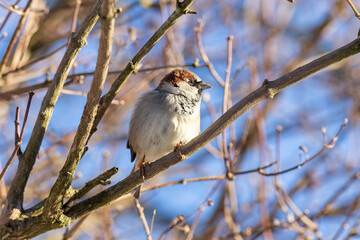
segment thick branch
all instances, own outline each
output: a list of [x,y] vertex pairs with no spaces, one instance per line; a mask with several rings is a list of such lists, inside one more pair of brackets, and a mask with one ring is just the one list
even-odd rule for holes
[[44,206],[44,216],[51,218],[56,218],[63,213],[61,211],[65,194],[68,188],[70,187],[73,175],[82,156],[89,136],[98,107],[98,105],[106,78],[110,60],[115,19],[115,2],[112,0],[105,0],[102,6],[101,15],[101,32],[99,50],[97,62],[93,80],[87,97],[87,101],[84,109],[83,114],[74,139],[65,163],[55,183],[52,188],[48,198]]
[[44,98],[35,124],[28,144],[24,154],[20,156],[20,160],[16,174],[10,186],[3,213],[2,218],[6,217],[10,213],[12,209],[21,206],[23,201],[23,195],[26,184],[35,161],[43,138],[53,112],[53,110],[68,74],[77,55],[82,47],[86,44],[86,39],[98,19],[98,15],[97,13],[102,0],[98,0],[90,12],[82,25],[74,35],[72,36],[70,44],[59,66],[52,82]]
[[[357,38],[356,40],[313,61],[273,81],[265,80],[261,87],[252,92],[237,103],[226,112],[215,122],[202,133],[187,144],[183,146],[177,151],[169,154],[154,162],[147,165],[145,170],[147,174],[145,178],[149,179],[170,167],[186,159],[211,141],[231,124],[239,117],[248,110],[263,100],[271,98],[276,94],[288,87],[300,81],[324,68],[360,52],[360,38]],[[137,171],[113,186],[96,195],[77,204],[68,210],[65,214],[74,220],[92,211],[105,205],[129,192],[134,188],[142,183],[142,178]]]

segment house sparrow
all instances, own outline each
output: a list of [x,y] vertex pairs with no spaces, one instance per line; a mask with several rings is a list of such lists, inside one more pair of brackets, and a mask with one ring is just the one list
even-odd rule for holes
[[[129,134],[127,145],[131,152],[131,161],[136,160],[132,173],[140,169],[140,172],[144,178],[144,169],[145,163],[152,162],[164,156],[172,151],[181,144],[185,144],[198,135],[200,131],[200,109],[201,95],[202,91],[211,87],[210,85],[202,81],[197,75],[190,71],[183,69],[176,69],[165,76],[161,81],[157,88],[143,95],[137,102],[130,121]],[[133,191],[134,198],[139,198],[140,190],[141,185]]]

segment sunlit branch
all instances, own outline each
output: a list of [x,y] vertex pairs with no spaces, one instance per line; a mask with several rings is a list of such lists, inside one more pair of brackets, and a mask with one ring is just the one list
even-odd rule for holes
[[[173,152],[146,166],[146,175],[145,179],[149,179],[172,166],[186,159],[210,142],[240,116],[248,110],[260,102],[266,99],[273,98],[275,94],[330,65],[340,61],[359,52],[360,52],[360,39],[356,39],[350,43],[323,56],[318,58],[307,64],[298,68],[274,81],[265,80],[260,87],[245,97],[233,106],[216,121],[198,136],[188,143],[184,145],[177,151]],[[76,218],[80,217],[126,194],[143,182],[139,172],[135,172],[113,186],[96,195],[77,204],[70,209],[66,213],[69,217]]]
[[351,0],[346,0],[352,9],[355,15],[358,19],[360,19],[360,15],[357,9],[354,4],[353,4]]

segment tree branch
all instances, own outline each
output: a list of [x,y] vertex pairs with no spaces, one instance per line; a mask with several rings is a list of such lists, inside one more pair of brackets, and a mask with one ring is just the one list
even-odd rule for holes
[[49,196],[44,206],[44,215],[51,221],[56,220],[62,213],[63,199],[68,188],[70,187],[73,175],[84,152],[89,134],[98,108],[98,105],[106,78],[111,55],[113,34],[114,33],[115,15],[115,2],[112,0],[104,0],[101,10],[101,32],[99,50],[97,62],[93,80],[87,97],[87,101],[75,137],[64,165],[60,172],[58,177],[50,192]]
[[[21,31],[22,28],[25,23],[25,21],[29,12],[30,12],[31,5],[33,0],[29,0],[23,12],[13,35],[10,41],[2,60],[0,64],[0,80],[2,76],[2,73],[4,70],[7,64],[13,49],[20,35]],[[8,9],[11,11],[18,13],[18,11]]]
[[[0,93],[0,101],[3,100],[8,100],[19,95],[26,93],[30,91],[33,91],[48,87],[51,83],[51,81],[45,81],[45,82],[28,86],[22,87],[7,91],[1,92]],[[137,72],[141,72],[154,71],[164,69],[179,68],[183,68],[190,67],[195,68],[206,67],[206,65],[200,64],[198,64],[196,60],[193,63],[189,64],[181,64],[161,66],[157,67],[153,67],[145,68],[137,70]],[[77,80],[82,78],[88,76],[94,75],[94,72],[81,72],[83,73],[79,73],[68,75],[67,79],[71,79],[65,83],[64,86],[79,82]],[[40,61],[40,59],[42,60],[49,56],[51,53],[50,54],[30,62],[22,67],[20,68],[27,67],[30,63],[31,65],[35,61]],[[123,71],[108,71],[108,75],[119,74]],[[4,75],[2,76],[4,76],[8,73],[4,73]]]
[[11,183],[7,198],[5,202],[4,210],[2,213],[2,219],[6,219],[9,215],[13,208],[21,207],[23,200],[23,195],[26,184],[40,148],[41,143],[53,112],[53,110],[71,67],[76,57],[80,50],[86,43],[86,39],[98,19],[98,10],[102,0],[98,0],[84,21],[82,25],[75,34],[72,35],[71,42],[59,66],[52,82],[44,98],[35,124],[28,144],[23,155],[20,156],[18,168],[15,176]]
[[24,116],[23,125],[20,134],[20,129],[19,112],[20,108],[18,106],[16,110],[15,130],[15,147],[12,153],[3,170],[1,171],[0,176],[0,181],[1,181],[5,173],[15,157],[16,154],[19,155],[21,154],[20,145],[21,147],[22,140],[24,133],[25,128],[30,107],[32,98],[34,94],[35,93],[31,92],[30,91],[28,101],[25,114]]
[[86,182],[84,187],[82,188],[69,199],[64,206],[64,209],[70,208],[70,206],[74,205],[73,202],[75,202],[77,200],[82,198],[87,193],[95,187],[101,184],[102,185],[106,185],[111,184],[111,181],[107,180],[109,179],[118,172],[118,168],[114,167],[99,175],[99,176],[94,179],[88,182]]
[[[202,133],[191,141],[183,146],[178,151],[173,152],[146,166],[145,170],[147,174],[145,180],[149,179],[172,166],[186,159],[206,145],[211,141],[239,117],[248,110],[265,99],[273,98],[277,93],[315,73],[326,67],[338,62],[345,58],[352,56],[360,52],[360,37],[350,43],[323,56],[318,58],[307,64],[296,69],[273,81],[265,80],[261,86],[238,102]],[[96,209],[105,205],[129,192],[134,188],[141,184],[143,180],[139,172],[135,172],[113,186],[96,195],[77,204],[64,213],[73,219],[76,219],[91,212]]]

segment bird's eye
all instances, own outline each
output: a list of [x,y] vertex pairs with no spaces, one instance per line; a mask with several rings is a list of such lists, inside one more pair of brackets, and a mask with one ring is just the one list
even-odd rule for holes
[[188,81],[189,85],[194,86],[197,84],[196,79],[189,79]]

